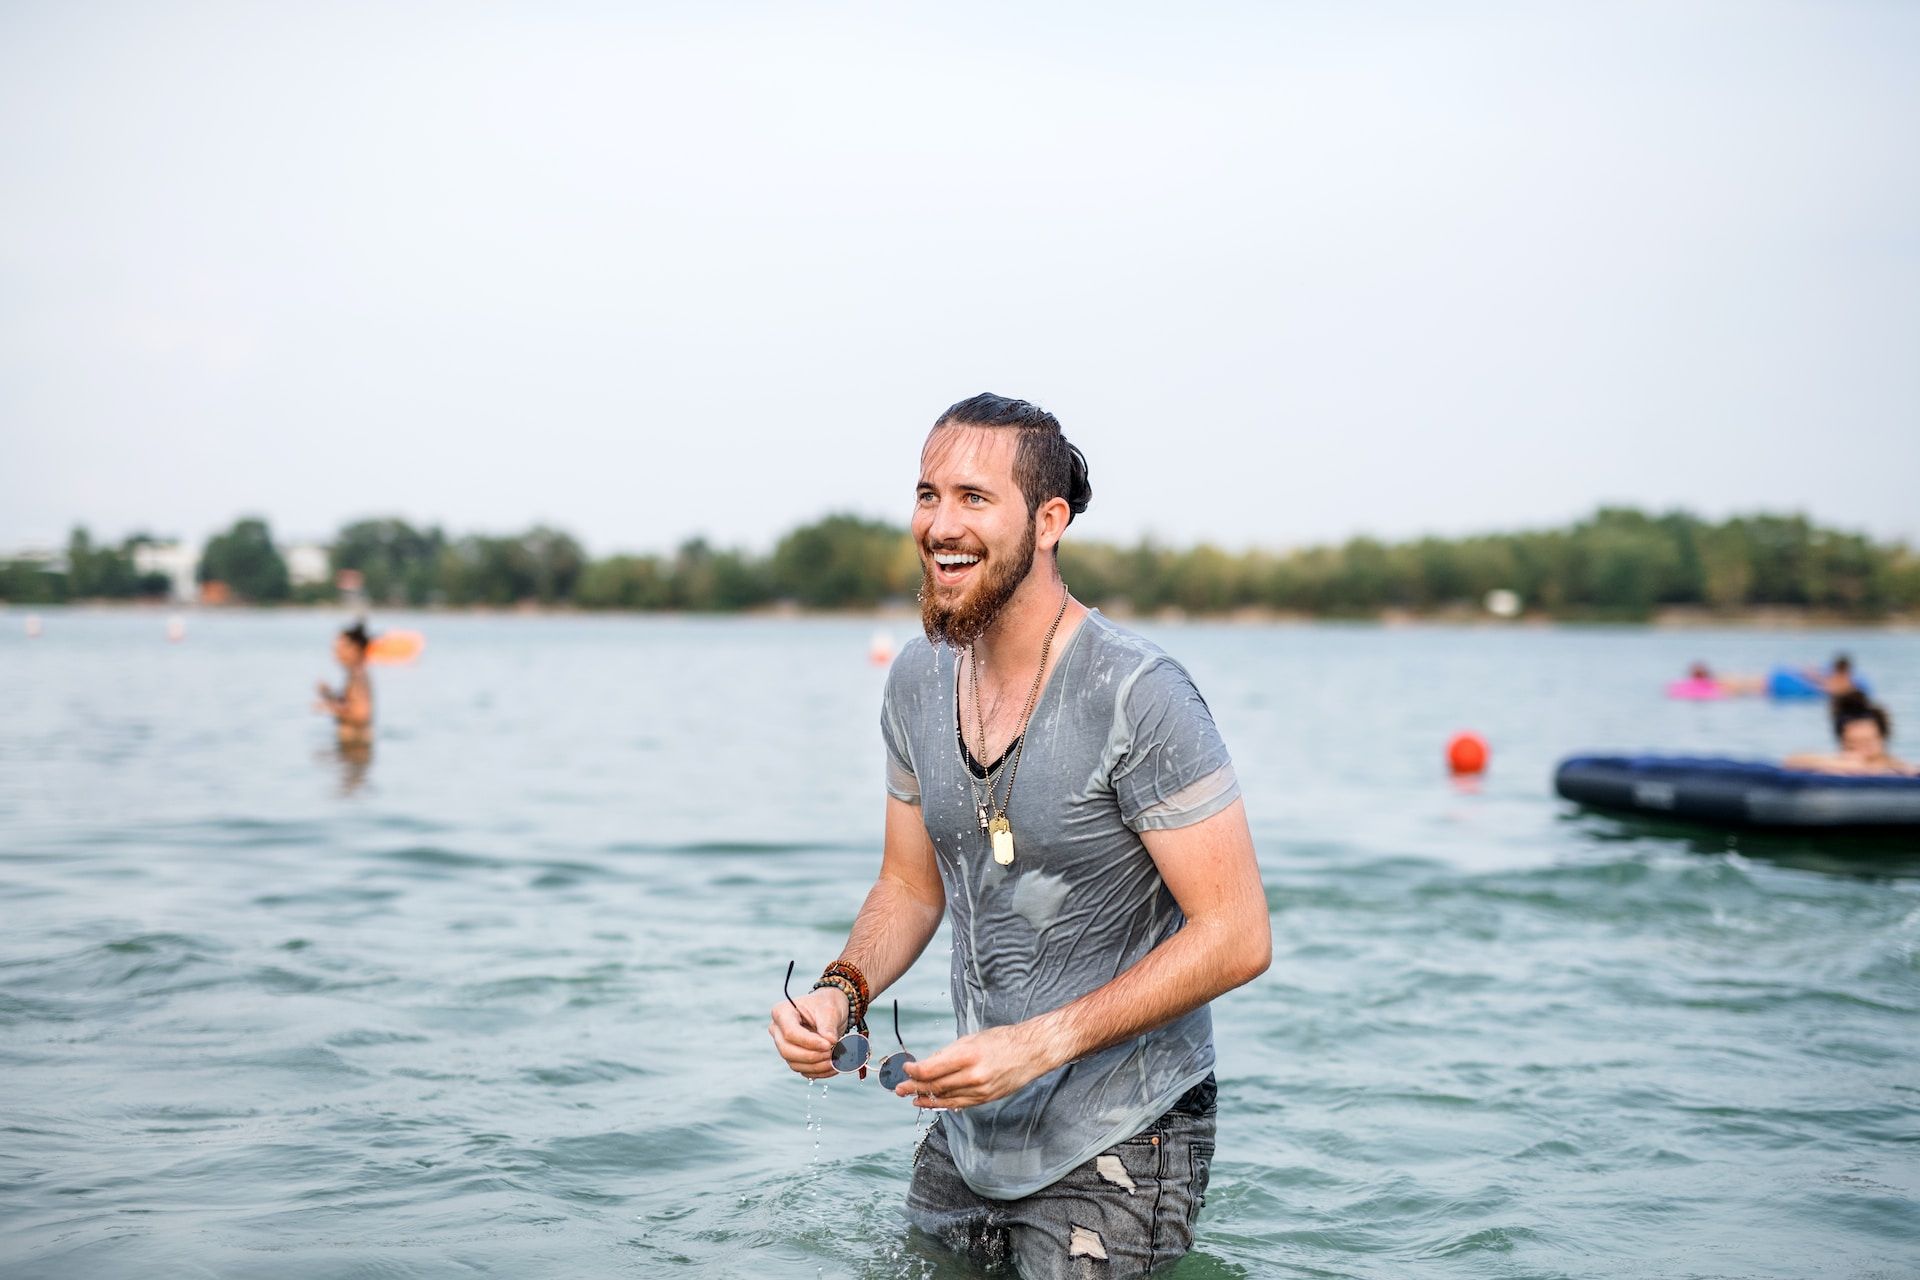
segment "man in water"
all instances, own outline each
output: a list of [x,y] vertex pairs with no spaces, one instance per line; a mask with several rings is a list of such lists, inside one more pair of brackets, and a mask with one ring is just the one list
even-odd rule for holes
[[1851,658],[1843,653],[1834,656],[1828,673],[1809,672],[1810,676],[1826,695],[1835,732],[1839,734],[1842,721],[1852,715],[1855,706],[1867,706],[1867,695],[1859,687],[1853,678]]
[[1887,743],[1891,735],[1890,719],[1884,709],[1869,702],[1857,691],[1836,701],[1835,729],[1841,748],[1839,753],[1831,755],[1806,754],[1789,757],[1784,761],[1785,768],[1832,774],[1912,776],[1920,774],[1920,769],[1888,754]]
[[1827,672],[1820,672],[1816,669],[1808,671],[1808,675],[1836,704],[1847,695],[1860,692],[1852,673],[1852,663],[1849,655],[1842,653],[1834,657]]
[[363,621],[356,621],[352,626],[344,629],[334,639],[333,654],[346,673],[345,683],[337,693],[324,682],[317,684],[319,700],[315,708],[335,717],[339,744],[343,751],[365,751],[372,746],[372,693],[367,671],[367,657],[370,640]]
[[839,957],[799,1006],[776,1005],[769,1030],[789,1067],[810,1079],[832,1076],[834,1042],[917,959],[948,912],[954,940],[949,982],[960,1038],[908,1067],[896,1093],[943,1112],[915,1158],[906,1216],[916,1226],[981,1263],[1012,1261],[1023,1277],[1134,1276],[1165,1266],[1189,1250],[1214,1148],[1216,1105],[1209,1001],[1263,973],[1271,958],[1268,908],[1233,767],[1205,703],[1182,668],[1155,646],[1072,600],[1058,572],[1057,543],[1091,496],[1084,459],[1050,414],[1026,402],[985,394],[954,405],[936,422],[923,447],[912,533],[923,564],[923,641],[916,637],[892,665],[882,711],[887,791],[883,863]]

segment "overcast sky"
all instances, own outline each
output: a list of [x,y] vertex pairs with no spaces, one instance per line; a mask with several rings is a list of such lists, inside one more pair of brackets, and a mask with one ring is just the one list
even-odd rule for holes
[[1729,512],[1788,508],[1885,536],[1920,537],[1920,9],[1912,3],[1022,5],[530,3],[188,5],[0,4],[0,546],[60,538],[75,520],[113,538],[140,527],[197,538],[244,512],[265,513],[283,538],[325,536],[350,517],[391,513],[465,532],[557,522],[598,551],[665,548],[694,533],[752,547],[830,509],[906,518],[923,430],[946,404],[984,388],[1045,403],[1091,458],[1091,536],[1268,545],[1561,523],[1607,501]]

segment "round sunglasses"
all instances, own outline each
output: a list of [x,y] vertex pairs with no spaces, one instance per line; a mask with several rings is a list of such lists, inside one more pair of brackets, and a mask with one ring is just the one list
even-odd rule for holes
[[[830,1056],[831,1065],[837,1074],[857,1073],[864,1079],[872,1052],[870,1037],[861,1028],[849,1031],[834,1043]],[[918,1060],[906,1047],[900,1033],[898,999],[892,1001],[895,1036],[901,1048],[882,1059],[878,1066],[878,1077],[882,1086],[891,1091],[907,1080],[905,1065]],[[807,1030],[818,1032],[818,1028],[794,1000],[790,992],[790,983],[796,962],[790,961],[782,991]]]

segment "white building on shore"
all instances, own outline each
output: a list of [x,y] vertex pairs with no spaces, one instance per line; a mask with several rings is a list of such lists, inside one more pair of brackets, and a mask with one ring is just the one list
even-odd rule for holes
[[169,599],[175,602],[192,603],[197,597],[196,572],[201,554],[201,547],[176,541],[135,544],[133,551],[133,565],[137,574],[163,574],[169,581]]
[[327,546],[320,543],[305,542],[286,545],[281,551],[288,571],[290,585],[297,590],[302,587],[324,585],[330,582],[332,577],[330,558]]

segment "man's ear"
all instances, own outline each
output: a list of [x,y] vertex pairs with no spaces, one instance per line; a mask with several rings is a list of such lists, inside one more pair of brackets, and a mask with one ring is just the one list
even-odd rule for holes
[[1064,498],[1056,496],[1043,503],[1036,513],[1036,548],[1041,551],[1051,551],[1061,539],[1072,516],[1071,508]]

